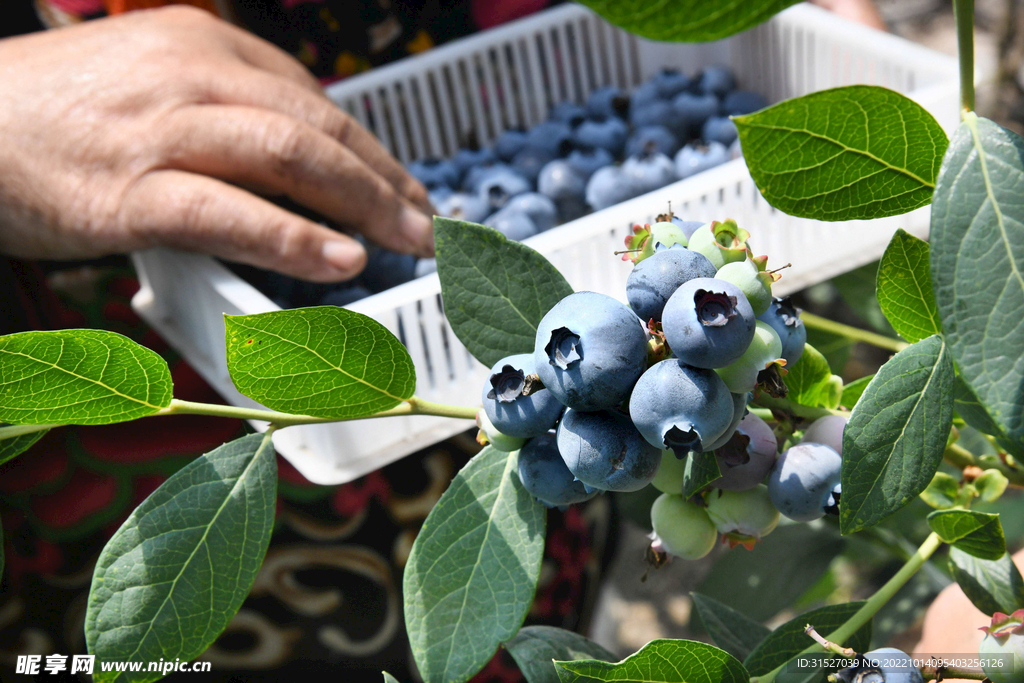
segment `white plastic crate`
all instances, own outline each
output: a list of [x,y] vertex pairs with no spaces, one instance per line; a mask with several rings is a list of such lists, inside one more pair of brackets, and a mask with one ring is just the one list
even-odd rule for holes
[[[956,60],[893,36],[848,22],[810,5],[793,6],[761,26],[725,40],[704,44],[653,43],[616,29],[582,6],[564,5],[344,81],[327,90],[330,97],[376,135],[401,161],[452,155],[471,130],[484,145],[508,128],[527,127],[544,119],[550,106],[567,99],[582,102],[593,89],[610,84],[630,89],[667,65],[691,73],[709,64],[729,64],[744,88],[756,90],[773,102],[827,88],[858,83],[882,85],[907,94],[929,109],[948,131],[958,123]],[[742,160],[737,160],[539,235],[526,242],[552,260],[576,290],[599,291],[622,299],[630,265],[613,256],[634,222],[648,222],[669,207],[688,220],[734,219],[751,232],[755,253],[769,253],[772,266],[793,263],[774,290],[779,294],[795,291],[878,258],[897,226],[925,237],[928,225],[928,208],[902,216],[868,222],[824,223],[790,217],[771,208],[758,193]],[[247,314],[277,310],[277,305],[209,257],[158,249],[133,255],[143,285],[132,304],[231,404],[256,405],[235,390],[225,365],[223,314]],[[425,415],[335,424],[293,427],[274,434],[275,447],[309,480],[326,485],[346,482],[471,426],[467,422]],[[433,274],[360,301],[349,307],[376,319],[397,335],[401,324],[405,343],[417,367],[417,394],[427,400],[464,405],[477,403],[487,372],[458,341],[441,313],[439,280]]]

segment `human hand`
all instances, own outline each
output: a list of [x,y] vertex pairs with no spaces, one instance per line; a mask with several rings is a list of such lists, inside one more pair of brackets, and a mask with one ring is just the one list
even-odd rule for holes
[[355,239],[290,212],[257,195],[286,197],[390,249],[431,257],[433,246],[428,193],[368,133],[324,96],[314,78],[297,61],[271,44],[196,9],[174,7],[137,12],[67,28],[0,41],[0,253],[22,258],[74,259],[160,246],[203,252],[313,281],[332,281],[354,277],[365,265],[366,252]]

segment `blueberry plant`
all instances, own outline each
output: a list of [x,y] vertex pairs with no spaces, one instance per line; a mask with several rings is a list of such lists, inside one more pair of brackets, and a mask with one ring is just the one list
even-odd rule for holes
[[[956,0],[962,87],[962,122],[950,141],[929,113],[904,96],[880,87],[854,86],[813,93],[735,119],[747,165],[764,198],[783,212],[824,221],[878,218],[933,205],[930,244],[898,230],[882,258],[877,277],[877,300],[901,341],[803,314],[771,293],[779,274],[749,248],[747,230],[727,218],[700,225],[669,214],[629,235],[624,257],[633,263],[623,302],[594,292],[575,292],[545,257],[487,227],[449,219],[436,219],[437,264],[447,319],[465,347],[490,370],[478,406],[444,406],[415,397],[416,373],[406,349],[382,324],[344,308],[318,307],[226,318],[227,366],[236,387],[264,410],[174,400],[170,372],[159,356],[115,333],[89,330],[20,333],[0,338],[0,461],[23,456],[48,429],[62,425],[101,425],[163,415],[199,414],[265,421],[268,429],[223,445],[182,468],[140,505],[109,541],[96,566],[84,627],[88,649],[102,659],[147,661],[199,657],[226,627],[253,585],[273,530],[277,481],[272,435],[294,425],[422,413],[477,420],[485,447],[456,477],[427,518],[410,552],[403,580],[406,626],[418,670],[428,683],[468,681],[503,645],[531,683],[594,681],[766,683],[792,675],[795,657],[848,656],[848,668],[802,671],[800,680],[911,682],[948,675],[1013,683],[1024,679],[1024,581],[1008,555],[999,515],[971,509],[975,500],[995,501],[1008,486],[1024,487],[1024,207],[1024,139],[973,113],[973,2]],[[606,491],[635,492],[651,484],[661,492],[650,507],[652,564],[703,557],[719,540],[751,548],[769,533],[788,534],[801,523],[830,518],[844,535],[865,534],[919,497],[936,509],[926,519],[932,531],[917,549],[901,549],[903,566],[867,600],[815,608],[770,631],[752,617],[699,592],[693,595],[695,609],[714,644],[657,639],[622,661],[580,635],[549,627],[522,627],[539,579],[547,507],[574,505]],[[951,545],[949,571],[977,607],[993,617],[980,650],[1005,664],[980,670],[917,669],[904,652],[867,649],[874,618],[943,544]],[[693,41],[720,39],[765,20],[794,0],[747,0],[726,12],[709,0],[654,4],[629,0],[588,0],[608,20],[651,39]],[[808,325],[895,351],[876,375],[844,385],[821,353],[805,341]],[[156,674],[109,673],[110,680],[151,681]],[[957,440],[970,429],[978,438],[967,445]],[[595,125],[588,136],[616,133]]]

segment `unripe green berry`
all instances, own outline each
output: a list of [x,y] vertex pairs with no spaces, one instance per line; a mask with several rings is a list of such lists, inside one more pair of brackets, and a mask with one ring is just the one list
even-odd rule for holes
[[684,559],[694,560],[705,556],[713,549],[717,536],[716,529],[704,509],[684,499],[679,495],[664,493],[653,503],[651,510],[651,518],[655,536],[654,546]]

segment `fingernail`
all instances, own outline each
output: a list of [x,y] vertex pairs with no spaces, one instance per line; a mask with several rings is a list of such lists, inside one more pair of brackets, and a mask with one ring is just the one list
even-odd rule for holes
[[322,254],[325,261],[334,268],[348,274],[359,271],[365,258],[365,251],[361,245],[354,241],[331,240],[324,243],[322,250]]
[[408,206],[403,206],[400,218],[400,229],[402,236],[415,246],[418,255],[422,257],[430,257],[434,255],[433,234],[433,227],[431,219],[422,213]]

